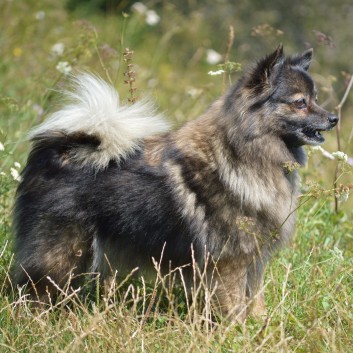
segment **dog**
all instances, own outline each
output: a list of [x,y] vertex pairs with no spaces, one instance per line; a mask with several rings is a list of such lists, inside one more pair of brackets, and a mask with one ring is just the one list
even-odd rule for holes
[[280,45],[276,50],[253,65],[236,84],[210,106],[202,115],[173,132],[149,101],[143,100],[132,105],[120,106],[118,95],[114,88],[96,76],[84,72],[73,78],[73,89],[67,93],[70,102],[30,133],[32,148],[17,191],[14,208],[15,264],[13,279],[18,286],[27,285],[29,295],[42,301],[68,282],[73,287],[78,286],[80,274],[98,272],[102,280],[109,278],[115,269],[120,276],[138,267],[138,274],[147,276],[154,267],[152,259],[157,259],[163,272],[180,267],[186,278],[191,279],[194,265],[213,278],[212,284],[221,314],[230,319],[244,320],[247,314],[261,315],[266,311],[262,286],[264,270],[274,250],[289,242],[295,228],[295,213],[300,180],[297,166],[303,166],[306,159],[303,145],[319,145],[325,140],[320,132],[330,130],[337,124],[338,118],[317,105],[317,91],[308,70],[313,54],[312,50],[286,57]]

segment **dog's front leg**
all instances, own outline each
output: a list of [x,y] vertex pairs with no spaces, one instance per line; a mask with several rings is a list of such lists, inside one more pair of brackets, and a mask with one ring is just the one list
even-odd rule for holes
[[263,281],[265,265],[265,261],[261,258],[257,258],[248,266],[247,273],[247,295],[249,303],[248,313],[254,316],[259,318],[264,317],[267,313],[264,294]]
[[216,291],[217,305],[223,317],[241,322],[245,321],[246,315],[246,294],[247,272],[246,264],[241,261],[219,261],[216,270],[216,282],[217,287]]

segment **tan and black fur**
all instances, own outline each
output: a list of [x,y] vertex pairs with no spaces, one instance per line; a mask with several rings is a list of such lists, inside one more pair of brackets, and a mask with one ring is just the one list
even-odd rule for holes
[[[14,213],[16,265],[14,275],[17,284],[33,287],[41,300],[53,289],[48,277],[59,286],[65,285],[71,273],[99,272],[103,279],[109,277],[113,268],[121,276],[138,267],[142,276],[153,269],[151,258],[160,259],[163,270],[190,264],[182,269],[188,278],[193,256],[199,267],[215,277],[213,281],[220,309],[226,317],[241,319],[245,317],[248,301],[253,302],[254,313],[261,314],[265,309],[261,288],[265,266],[274,250],[288,241],[294,232],[299,180],[297,165],[305,164],[304,144],[317,144],[324,141],[319,131],[330,130],[337,122],[337,118],[317,105],[315,85],[307,72],[312,56],[311,50],[298,55],[285,57],[281,45],[276,51],[258,62],[234,87],[212,104],[204,114],[175,131],[169,132],[162,119],[152,114],[147,103],[129,107],[120,107],[113,89],[96,77],[85,74],[76,78],[71,104],[56,113],[31,134],[33,146],[18,189]],[[211,257],[206,269],[204,260]],[[71,285],[76,286],[75,280],[71,278]]]

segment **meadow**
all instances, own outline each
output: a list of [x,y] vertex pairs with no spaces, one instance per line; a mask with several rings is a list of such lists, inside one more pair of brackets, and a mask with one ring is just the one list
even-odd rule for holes
[[[352,157],[353,100],[350,88],[352,68],[348,43],[353,12],[342,0],[331,11],[331,16],[319,23],[316,14],[327,11],[327,2],[314,1],[318,12],[313,14],[308,10],[304,28],[293,31],[290,20],[282,29],[273,9],[262,9],[249,18],[242,16],[251,10],[242,0],[233,15],[231,1],[205,1],[199,6],[197,1],[165,2],[151,1],[125,9],[123,0],[113,11],[103,12],[81,5],[70,11],[64,3],[53,0],[35,1],[15,1],[5,0],[0,3],[0,250],[0,352],[307,352],[349,352],[353,350],[353,235],[352,204],[353,174]],[[341,131],[327,133],[323,149],[308,148],[309,163],[302,171],[302,187],[296,234],[290,246],[276,254],[266,272],[265,293],[268,315],[262,318],[249,317],[243,325],[214,316],[210,307],[210,293],[204,288],[195,288],[193,302],[189,301],[182,285],[168,291],[165,285],[173,276],[162,277],[156,272],[156,280],[151,283],[126,279],[113,285],[109,294],[102,298],[98,286],[93,294],[89,284],[77,292],[69,294],[64,289],[59,301],[45,310],[33,311],[24,300],[24,292],[11,286],[9,275],[13,258],[11,224],[11,211],[15,192],[30,146],[26,138],[28,130],[42,121],[48,112],[60,104],[60,91],[67,86],[69,73],[85,70],[97,73],[115,86],[126,104],[149,95],[176,127],[202,113],[229,85],[237,80],[250,62],[274,49],[280,42],[284,43],[285,52],[292,53],[313,45],[316,59],[310,70],[318,85],[320,102],[341,115]],[[343,23],[339,32],[336,28],[334,39],[329,34],[338,19]],[[252,7],[261,6],[254,0]],[[321,25],[328,33],[319,31]],[[339,150],[347,154],[334,154]]]

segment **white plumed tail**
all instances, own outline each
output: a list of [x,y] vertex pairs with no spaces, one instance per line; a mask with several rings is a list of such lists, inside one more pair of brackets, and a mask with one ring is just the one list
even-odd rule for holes
[[130,105],[120,106],[118,93],[114,88],[98,77],[87,73],[83,73],[73,78],[73,90],[64,94],[72,101],[60,110],[54,113],[43,123],[32,131],[29,137],[35,139],[58,132],[69,135],[80,133],[96,137],[100,142],[99,146],[94,149],[83,146],[71,151],[71,158],[85,165],[89,164],[98,169],[104,169],[112,159],[118,161],[126,157],[137,149],[142,139],[149,136],[169,131],[169,125],[160,115],[155,113],[154,104],[147,100],[143,100]]

